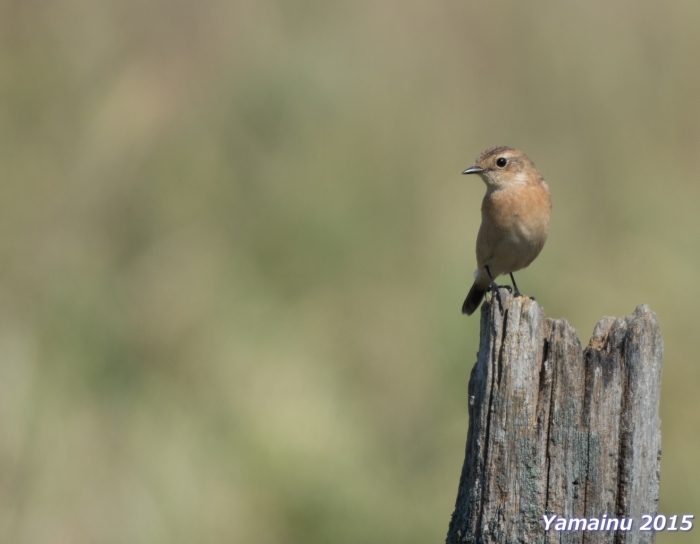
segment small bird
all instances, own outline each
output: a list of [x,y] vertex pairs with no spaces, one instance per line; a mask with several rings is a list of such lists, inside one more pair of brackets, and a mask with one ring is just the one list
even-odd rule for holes
[[502,305],[495,278],[502,274],[509,274],[512,281],[515,296],[521,296],[512,273],[527,267],[539,255],[547,238],[552,205],[549,189],[544,179],[527,156],[516,149],[502,146],[485,150],[477,158],[474,166],[464,170],[462,174],[478,174],[486,184],[487,189],[481,206],[482,220],[476,244],[477,269],[475,273],[475,281],[462,306],[462,314],[471,315],[480,304],[489,287]]

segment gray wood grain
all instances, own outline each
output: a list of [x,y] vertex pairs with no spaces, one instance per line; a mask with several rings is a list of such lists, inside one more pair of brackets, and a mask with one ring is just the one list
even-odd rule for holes
[[[575,331],[565,320],[547,319],[541,306],[525,297],[514,298],[502,288],[503,314],[495,303],[482,305],[479,353],[469,381],[469,424],[465,458],[454,512],[449,527],[447,543],[653,543],[655,532],[640,532],[642,514],[657,514],[661,446],[660,423],[658,415],[663,346],[656,315],[642,304],[627,318],[603,318],[597,325],[587,348],[583,350]],[[592,519],[634,519],[631,531],[591,530],[544,531],[543,515],[589,520],[587,527],[594,527]]]

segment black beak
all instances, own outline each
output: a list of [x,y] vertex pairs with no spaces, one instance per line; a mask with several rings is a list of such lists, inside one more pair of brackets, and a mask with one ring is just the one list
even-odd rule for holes
[[461,172],[464,174],[478,174],[482,173],[486,170],[477,166],[473,166]]

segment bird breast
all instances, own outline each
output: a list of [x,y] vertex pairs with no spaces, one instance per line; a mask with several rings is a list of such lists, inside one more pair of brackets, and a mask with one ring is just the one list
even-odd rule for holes
[[482,223],[477,242],[477,260],[479,264],[495,266],[505,272],[514,271],[527,266],[539,253],[547,238],[551,208],[551,201],[548,189],[544,181],[533,185],[519,185],[487,193],[482,204]]

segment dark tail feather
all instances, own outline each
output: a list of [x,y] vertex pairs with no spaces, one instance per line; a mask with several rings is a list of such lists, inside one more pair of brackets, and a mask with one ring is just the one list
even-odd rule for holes
[[481,303],[483,299],[487,289],[481,288],[475,283],[470,290],[463,304],[462,309],[462,314],[470,315],[478,308]]

